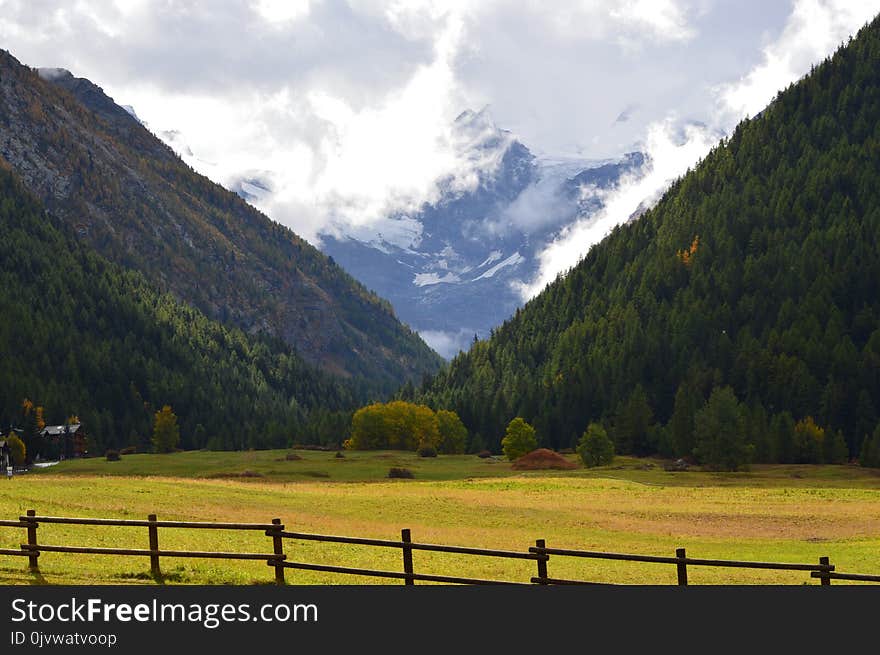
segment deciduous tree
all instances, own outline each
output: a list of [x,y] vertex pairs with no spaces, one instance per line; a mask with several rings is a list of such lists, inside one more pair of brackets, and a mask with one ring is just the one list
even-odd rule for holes
[[159,453],[166,453],[171,452],[177,448],[180,440],[180,432],[177,417],[174,413],[169,405],[165,405],[161,410],[155,413],[153,434],[152,441],[155,451]]
[[537,441],[535,429],[522,418],[518,417],[511,420],[507,427],[505,436],[502,440],[502,449],[505,456],[512,461],[536,449],[537,447]]

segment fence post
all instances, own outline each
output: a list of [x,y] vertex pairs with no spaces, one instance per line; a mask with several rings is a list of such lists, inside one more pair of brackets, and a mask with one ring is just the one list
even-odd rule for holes
[[[678,586],[688,586],[687,566],[685,562],[682,561],[677,564],[677,570]],[[686,558],[686,548],[676,548],[676,557],[682,559]]]
[[149,514],[147,520],[154,524],[148,526],[149,544],[150,551],[153,551],[150,556],[151,575],[157,578],[161,576],[161,572],[159,560],[159,555],[155,552],[159,550],[158,535],[158,526],[154,525],[157,520],[157,514]]
[[407,576],[405,579],[405,585],[414,585],[414,580],[412,576],[414,573],[412,550],[411,546],[405,545],[411,543],[411,533],[410,529],[401,529],[401,541],[405,544],[402,548],[403,554],[403,560],[404,572]]
[[[36,514],[35,510],[29,508],[26,513],[29,521],[27,531],[28,546],[37,547],[37,524],[34,518]],[[29,569],[33,572],[39,572],[38,561],[39,552],[35,549],[30,549],[29,560]]]
[[[544,585],[548,584],[547,580],[548,574],[547,566],[548,556],[544,553],[540,553],[537,555],[542,556],[537,559],[537,576],[539,579],[538,584]],[[536,547],[541,549],[545,548],[545,539],[538,539],[534,542]]]
[[[274,527],[272,531],[273,547],[273,551],[276,556],[283,556],[283,543],[281,535],[281,518],[273,518],[272,523]],[[285,585],[285,573],[282,559],[280,557],[275,559],[275,583],[278,585]]]
[[[823,577],[821,577],[821,586],[831,586],[831,579],[828,574],[831,572],[827,569],[822,571]],[[828,566],[830,563],[829,557],[825,556],[826,557],[820,557],[819,560],[820,565]]]

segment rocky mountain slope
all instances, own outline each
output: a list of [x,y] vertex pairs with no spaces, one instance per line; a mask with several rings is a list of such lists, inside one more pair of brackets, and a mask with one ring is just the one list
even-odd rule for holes
[[237,196],[193,172],[170,149],[93,84],[55,69],[40,74],[0,51],[0,155],[53,215],[73,228],[79,238],[112,261],[143,273],[150,282],[226,324],[285,340],[306,360],[339,375],[367,380],[378,390],[388,391],[405,381],[436,370],[440,360],[415,333],[398,321],[390,305],[363,287],[331,260],[289,230],[273,222]]

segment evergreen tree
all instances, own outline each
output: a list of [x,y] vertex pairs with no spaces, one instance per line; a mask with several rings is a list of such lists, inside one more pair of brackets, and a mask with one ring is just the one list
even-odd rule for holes
[[698,411],[695,417],[695,430],[696,444],[694,452],[699,463],[713,470],[734,471],[749,465],[754,450],[747,444],[742,409],[732,389],[728,387],[714,389],[705,406]]
[[616,450],[622,454],[634,454],[641,457],[652,452],[652,445],[650,441],[651,428],[653,427],[653,412],[649,404],[644,388],[639,383],[625,402],[620,405],[616,414],[613,433]]
[[777,457],[776,462],[781,463],[793,463],[795,459],[794,432],[795,428],[795,423],[791,415],[787,412],[783,412],[774,416],[771,422],[770,430],[773,449]]
[[694,418],[699,406],[698,400],[691,386],[687,381],[683,381],[678,387],[675,397],[673,412],[669,424],[670,435],[673,447],[674,455],[680,457],[687,457],[692,456],[695,444],[694,435]]
[[866,436],[862,445],[859,460],[860,465],[864,467],[880,467],[880,424],[879,422],[872,435]]

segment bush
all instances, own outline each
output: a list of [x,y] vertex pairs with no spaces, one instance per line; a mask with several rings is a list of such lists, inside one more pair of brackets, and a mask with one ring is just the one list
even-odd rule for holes
[[345,456],[343,452],[341,451],[337,451],[334,456],[334,457],[338,459],[345,458]]
[[590,423],[580,440],[577,449],[578,454],[586,467],[606,466],[612,463],[614,456],[614,444],[608,436],[606,431],[601,425],[594,423]]
[[116,450],[106,450],[105,456],[107,461],[120,461],[121,457],[120,452]]
[[437,457],[438,454],[436,449],[430,445],[424,444],[418,449],[417,453],[419,457]]
[[393,467],[389,469],[387,478],[409,479],[413,479],[414,475],[409,469]]
[[129,446],[120,450],[119,453],[121,455],[129,455],[136,454],[137,450],[136,446]]
[[506,457],[512,461],[537,449],[537,441],[535,429],[521,418],[518,417],[511,420],[507,427],[505,436],[502,440],[502,449]]

